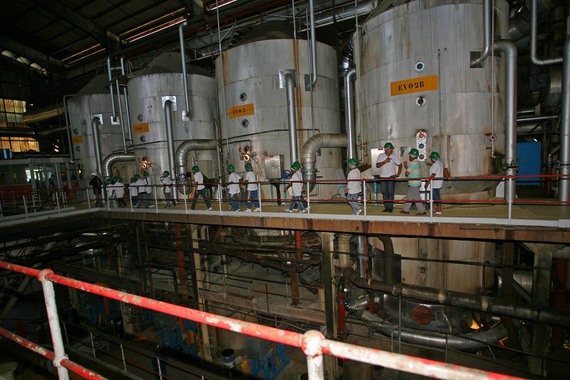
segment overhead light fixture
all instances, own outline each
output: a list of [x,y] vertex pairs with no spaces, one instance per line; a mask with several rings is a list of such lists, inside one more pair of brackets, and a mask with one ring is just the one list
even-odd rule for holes
[[216,1],[212,4],[206,6],[206,10],[209,11],[224,7],[237,1],[238,0],[218,0],[220,1]]

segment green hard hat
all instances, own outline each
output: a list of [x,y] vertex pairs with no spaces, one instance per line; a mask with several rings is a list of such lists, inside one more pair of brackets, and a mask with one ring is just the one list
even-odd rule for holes
[[252,170],[253,168],[252,169],[252,164],[249,162],[248,161],[245,165],[245,169],[248,170]]
[[121,177],[116,177],[115,180],[115,182],[123,182],[123,181]]
[[392,143],[390,142],[388,142],[384,144],[384,149],[394,149],[394,147]]
[[434,151],[434,152],[431,153],[429,157],[432,159],[436,160],[440,158],[440,157],[439,153]]
[[357,162],[356,159],[351,158],[351,159],[348,160],[348,165],[351,166],[356,166]]
[[140,175],[138,174],[136,174],[132,177],[136,180],[140,179]]
[[170,175],[169,171],[165,170],[163,173],[163,176],[169,176]]
[[109,183],[107,184],[113,183],[113,178],[111,177],[106,177],[105,179],[105,183]]
[[233,164],[228,164],[227,167],[227,171],[231,172],[235,171],[235,168]]
[[195,165],[192,167],[192,171],[194,172],[198,172],[200,171],[199,166]]
[[291,168],[292,169],[296,171],[298,171],[299,170],[301,166],[299,162],[297,161],[296,161],[292,163]]
[[145,177],[149,175],[148,171],[144,171],[143,173],[143,177],[144,175]]
[[134,175],[132,178],[131,176],[130,182],[132,183],[137,181],[137,179]]
[[417,149],[413,148],[409,151],[409,155],[414,157],[418,157],[419,155],[419,151]]

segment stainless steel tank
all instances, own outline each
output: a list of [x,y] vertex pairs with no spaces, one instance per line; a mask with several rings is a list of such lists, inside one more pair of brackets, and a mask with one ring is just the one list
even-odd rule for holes
[[[108,89],[108,78],[104,74],[94,78],[74,96],[67,101],[68,111],[74,156],[81,167],[82,172],[80,176],[80,188],[88,186],[91,172],[96,172],[98,167],[96,160],[96,150],[92,124],[95,117],[99,118],[102,122],[97,128],[99,136],[100,151],[102,160],[108,155],[123,148],[124,144],[123,133],[121,125],[112,121],[113,114],[110,93]],[[124,96],[115,96],[115,102],[124,102]]]
[[[314,91],[305,90],[305,76],[310,74],[309,45],[305,40],[280,38],[254,41],[226,50],[216,61],[216,74],[221,123],[222,143],[225,150],[224,158],[235,165],[238,172],[244,172],[244,159],[250,158],[254,169],[260,181],[280,178],[284,170],[289,170],[292,163],[290,151],[287,97],[287,89],[280,85],[280,72],[290,70],[295,79],[294,95],[295,101],[298,156],[300,162],[302,147],[309,137],[319,133],[340,133],[340,119],[338,105],[338,77],[336,52],[331,46],[316,42],[318,80]],[[329,180],[342,178],[341,148],[322,148],[316,162],[319,178]],[[316,187],[313,191],[321,198],[327,198],[337,193],[338,185]],[[270,186],[262,186],[263,197],[269,196]]]
[[[505,113],[504,94],[504,67],[502,57],[489,57],[481,67],[471,68],[470,63],[476,53],[483,50],[483,0],[399,1],[395,0],[378,8],[364,24],[359,39],[356,91],[359,96],[357,104],[357,133],[370,149],[382,147],[385,142],[391,141],[402,158],[407,158],[407,153],[412,147],[420,150],[420,159],[425,159],[431,150],[439,152],[446,167],[450,169],[452,176],[476,176],[494,174],[497,166],[494,157],[504,156]],[[493,191],[496,183],[481,181],[456,181],[446,183],[446,193],[473,193]],[[494,1],[495,37],[507,36],[508,18],[508,4],[502,0]],[[423,130],[423,142],[417,136]]]
[[[357,138],[368,145],[363,154],[371,153],[372,174],[376,174],[374,151],[388,141],[393,143],[400,158],[405,161],[410,148],[420,150],[420,159],[425,162],[431,151],[439,152],[445,166],[450,169],[452,176],[477,176],[494,174],[497,166],[495,158],[504,155],[505,124],[504,83],[504,65],[502,57],[489,57],[481,67],[471,68],[470,62],[483,50],[483,0],[453,0],[405,1],[395,0],[382,3],[364,24],[355,42],[357,71],[356,90]],[[394,239],[395,252],[411,258],[428,259],[427,263],[408,260],[402,269],[403,281],[407,283],[477,293],[489,285],[493,274],[481,266],[443,265],[436,261],[447,259],[480,263],[490,260],[494,252],[494,245],[486,242],[448,241],[429,239]],[[458,199],[475,198],[487,198],[493,195],[497,183],[490,181],[446,181],[442,195],[445,201],[455,195]],[[495,39],[507,35],[508,20],[508,4],[502,0],[494,1]],[[405,196],[407,186],[404,180],[397,188],[397,199]],[[426,165],[422,163],[424,176],[428,175]]]
[[[169,167],[165,106],[167,100],[172,102],[171,118],[173,131],[174,151],[186,140],[215,140],[216,136],[215,129],[216,99],[214,78],[194,67],[188,67],[187,73],[188,87],[189,118],[183,117],[185,109],[185,97],[180,53],[165,53],[155,59],[144,69],[137,73],[128,83],[130,113],[133,126],[133,142],[137,163],[140,168],[148,171],[154,184],[159,184],[162,172],[166,170],[172,171],[173,167]],[[187,173],[193,165],[199,165],[202,171],[207,177],[214,178],[218,175],[217,164],[217,155],[215,150],[197,150],[189,153],[187,161]]]

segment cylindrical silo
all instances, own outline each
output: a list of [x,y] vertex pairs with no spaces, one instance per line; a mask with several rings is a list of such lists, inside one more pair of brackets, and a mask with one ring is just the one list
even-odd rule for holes
[[[489,57],[480,67],[471,67],[471,62],[483,49],[483,0],[433,0],[429,1],[413,1],[388,9],[381,7],[364,23],[360,38],[356,86],[360,97],[357,103],[358,133],[372,148],[381,148],[385,142],[391,141],[402,158],[407,158],[407,153],[412,147],[420,150],[420,159],[426,159],[430,151],[437,151],[453,176],[474,176],[496,174],[497,160],[504,155],[505,114],[503,57]],[[446,194],[455,193],[473,194],[495,189],[489,182],[473,181],[456,181],[445,186]],[[507,35],[508,19],[508,4],[502,0],[497,0],[493,12],[496,39]]]
[[[110,92],[108,88],[109,84],[107,76],[101,75],[96,77],[83,88],[74,96],[68,100],[68,112],[74,152],[74,156],[81,167],[80,187],[87,187],[90,177],[90,173],[99,171],[98,175],[102,176],[101,163],[96,160],[99,152],[101,162],[107,155],[124,148],[125,142],[120,124],[112,120],[113,115]],[[115,101],[124,102],[124,96],[115,96]],[[94,117],[99,120],[94,128]],[[98,132],[98,136],[94,136],[94,129]],[[96,146],[97,139],[99,144]]]
[[[223,52],[216,62],[216,73],[222,133],[222,143],[225,153],[224,158],[236,165],[237,172],[243,172],[245,162],[249,157],[260,182],[280,178],[284,170],[289,170],[296,153],[297,158],[301,163],[301,151],[306,140],[317,134],[338,134],[340,130],[338,99],[338,78],[336,52],[331,46],[316,42],[317,83],[313,91],[307,88],[305,82],[311,71],[309,43],[305,40],[283,38],[262,39],[240,45]],[[323,147],[316,159],[319,179],[338,179],[342,177],[342,149]],[[336,194],[338,185],[316,186],[313,191],[320,197],[326,198]],[[285,75],[293,77],[294,86],[289,96],[294,101],[294,112],[288,107],[288,90]],[[293,149],[289,132],[289,125],[294,125],[297,130],[290,135],[295,135],[297,150]],[[264,198],[269,196],[269,187],[262,188]]]
[[[179,174],[175,162],[176,151],[183,142],[191,140],[209,140],[214,149],[188,151],[186,158],[186,173],[194,165],[198,165],[203,173],[210,178],[215,178],[219,175],[217,162],[215,121],[216,109],[215,80],[205,72],[193,67],[188,67],[187,74],[189,110],[186,110],[181,58],[180,53],[165,53],[152,61],[149,66],[137,73],[128,83],[130,112],[133,126],[133,141],[136,159],[141,171],[145,170],[149,172],[153,184],[159,184],[161,174],[166,170],[170,171],[172,178]],[[167,119],[172,123],[173,152],[169,153]],[[184,182],[178,177],[179,185]]]
[[[357,137],[369,144],[371,164],[376,175],[374,150],[390,140],[402,161],[406,161],[409,150],[414,147],[420,151],[420,160],[425,161],[431,151],[437,151],[453,176],[477,176],[494,174],[504,151],[505,127],[504,66],[502,57],[490,57],[480,66],[471,68],[471,61],[480,54],[484,46],[484,0],[440,0],[420,1],[416,0],[389,7],[379,6],[364,24],[355,42],[357,70]],[[486,278],[481,266],[454,266],[408,261],[402,269],[403,282],[476,293],[489,284],[483,284],[482,279]],[[440,260],[453,259],[479,263],[489,260],[494,251],[494,244],[482,242],[444,241],[424,239],[395,239],[394,246],[399,254],[411,258]],[[458,198],[487,198],[494,193],[496,183],[489,181],[446,181],[443,192],[444,199],[456,194]],[[492,11],[495,29],[492,35],[497,39],[507,35],[508,17],[508,4],[502,0],[497,0]],[[402,181],[397,188],[397,198],[406,194],[406,182]],[[422,165],[427,176],[427,165]]]

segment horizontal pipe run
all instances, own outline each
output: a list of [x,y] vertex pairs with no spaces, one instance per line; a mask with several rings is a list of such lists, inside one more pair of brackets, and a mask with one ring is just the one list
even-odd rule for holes
[[[513,380],[519,378],[501,374],[473,369],[400,354],[390,353],[374,349],[328,340],[319,331],[309,331],[304,334],[259,325],[163,302],[144,297],[123,292],[54,274],[51,270],[45,269],[41,271],[42,280],[48,280],[56,283],[130,304],[215,327],[303,349],[304,354],[308,356],[308,363],[326,353],[342,358],[404,371],[437,378],[453,380],[462,379],[498,379]],[[40,276],[40,271],[0,261],[0,267],[25,274]],[[319,376],[311,376],[309,380],[315,380]]]
[[[39,345],[0,327],[0,335],[46,358],[53,361],[55,357],[55,353],[46,349]],[[103,380],[108,379],[67,359],[63,359],[61,362],[62,366],[83,377],[89,379],[98,379]]]

